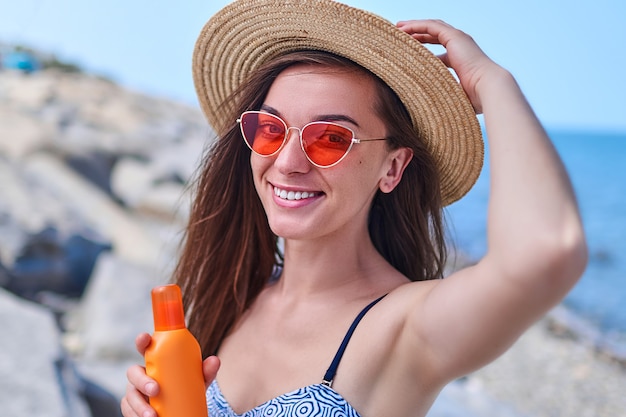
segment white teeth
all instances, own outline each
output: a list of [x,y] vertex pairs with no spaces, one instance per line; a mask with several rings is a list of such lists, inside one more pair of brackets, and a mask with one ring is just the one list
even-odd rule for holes
[[274,186],[274,191],[275,195],[283,199],[290,200],[299,200],[313,197],[316,195],[314,192],[300,191],[290,191],[282,190]]

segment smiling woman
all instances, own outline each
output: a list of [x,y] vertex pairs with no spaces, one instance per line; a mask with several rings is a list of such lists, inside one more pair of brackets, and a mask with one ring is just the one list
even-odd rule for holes
[[[183,290],[189,326],[203,348],[208,411],[210,416],[424,416],[445,384],[488,363],[505,351],[528,327],[567,293],[581,275],[586,261],[586,248],[576,202],[562,164],[512,76],[488,58],[468,35],[440,21],[420,20],[392,24],[373,14],[330,0],[248,0],[231,3],[210,20],[199,35],[194,54],[194,79],[201,107],[219,136],[203,162],[184,244],[174,278]],[[463,197],[474,184],[482,166],[483,143],[475,112],[484,112],[490,147],[492,182],[489,216],[489,252],[476,264],[441,280],[446,257],[442,208]],[[121,407],[126,416],[155,415],[147,400],[160,389],[140,365],[128,369],[129,385]],[[440,60],[421,44],[441,44],[448,53]],[[144,333],[137,338],[137,348],[142,355],[152,339]],[[446,66],[457,72],[458,83]]]

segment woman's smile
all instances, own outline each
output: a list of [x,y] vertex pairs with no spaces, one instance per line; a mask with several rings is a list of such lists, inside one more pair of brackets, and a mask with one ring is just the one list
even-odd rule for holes
[[285,190],[278,187],[274,187],[274,194],[281,199],[291,201],[296,200],[309,199],[315,197],[321,193],[316,192],[302,191]]
[[270,184],[272,188],[274,204],[279,207],[293,209],[308,206],[315,202],[319,201],[324,194],[322,191],[313,191],[309,189],[306,190],[298,187],[277,186]]

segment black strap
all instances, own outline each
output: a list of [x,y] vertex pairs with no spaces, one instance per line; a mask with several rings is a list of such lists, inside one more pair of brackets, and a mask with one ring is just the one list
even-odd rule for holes
[[357,316],[348,330],[337,352],[323,378],[322,384],[331,387],[339,364],[350,339],[360,321],[367,312],[376,304],[386,296],[385,294],[367,305]]

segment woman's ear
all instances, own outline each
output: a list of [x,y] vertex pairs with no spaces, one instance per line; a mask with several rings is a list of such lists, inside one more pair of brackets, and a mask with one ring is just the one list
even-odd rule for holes
[[409,148],[403,147],[394,150],[389,153],[387,170],[379,184],[379,189],[384,193],[390,193],[397,185],[401,179],[404,171],[413,157],[413,151]]

